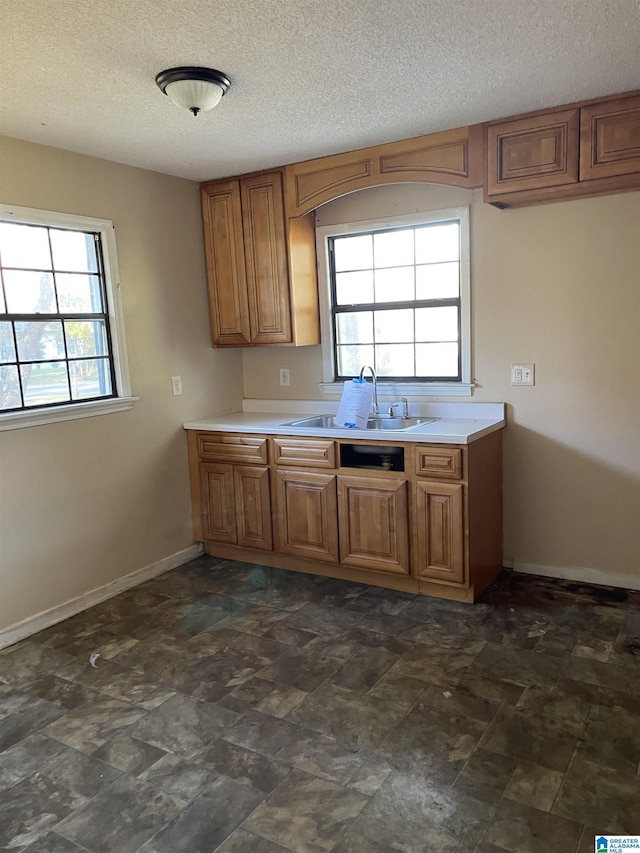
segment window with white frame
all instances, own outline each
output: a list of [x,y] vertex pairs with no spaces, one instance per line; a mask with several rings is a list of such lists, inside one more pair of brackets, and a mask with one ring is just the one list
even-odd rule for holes
[[130,397],[118,287],[113,224],[109,221],[2,205],[0,209],[0,424],[19,425],[21,416],[29,415],[27,424],[100,413]]
[[388,219],[382,222],[366,222],[318,228],[320,278],[325,287],[323,311],[323,354],[325,383],[341,382],[357,375],[364,364],[375,368],[379,381],[401,385],[420,383],[424,393],[467,393],[470,386],[469,243],[468,207]]

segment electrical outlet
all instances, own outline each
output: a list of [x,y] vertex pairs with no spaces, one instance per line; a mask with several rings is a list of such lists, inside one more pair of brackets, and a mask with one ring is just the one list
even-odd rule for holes
[[172,376],[171,378],[172,388],[172,392],[173,396],[177,396],[182,395],[182,383],[181,376]]
[[523,364],[511,364],[511,385],[525,385],[532,386],[535,384],[534,369],[534,363],[527,363]]
[[280,386],[286,387],[290,386],[290,369],[286,368],[282,368],[279,370]]

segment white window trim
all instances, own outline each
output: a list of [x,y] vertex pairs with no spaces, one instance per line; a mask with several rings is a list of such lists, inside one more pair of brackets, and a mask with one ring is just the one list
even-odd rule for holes
[[474,386],[471,379],[471,352],[469,206],[406,214],[399,216],[316,227],[316,242],[318,265],[318,282],[322,349],[323,381],[320,386],[325,396],[336,396],[342,393],[344,382],[335,382],[333,326],[331,320],[331,297],[329,283],[329,265],[328,238],[405,225],[416,225],[447,219],[460,219],[461,225],[460,285],[461,356],[462,382],[389,382],[379,379],[378,390],[380,398],[394,398],[401,395],[419,397],[460,396],[472,396]]
[[23,410],[0,413],[0,431],[119,412],[131,409],[138,397],[132,396],[128,364],[120,281],[117,257],[114,223],[109,220],[9,205],[0,203],[0,219],[26,224],[39,224],[54,228],[58,227],[100,233],[102,242],[108,314],[111,335],[113,363],[118,396],[96,401],[43,408],[35,407]]

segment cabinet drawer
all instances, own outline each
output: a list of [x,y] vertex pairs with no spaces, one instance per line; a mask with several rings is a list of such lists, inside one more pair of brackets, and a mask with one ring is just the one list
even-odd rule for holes
[[240,434],[230,434],[210,432],[197,433],[197,449],[199,459],[205,461],[212,460],[230,462],[256,462],[266,464],[268,460],[267,441],[265,437]]
[[314,468],[328,468],[332,469],[336,467],[336,451],[335,442],[329,439],[315,439],[281,438],[273,438],[274,448],[274,458],[275,464],[283,466],[294,466],[301,465]]
[[417,446],[416,451],[416,471],[417,475],[447,479],[460,480],[463,475],[463,466],[462,449],[454,447],[428,446]]

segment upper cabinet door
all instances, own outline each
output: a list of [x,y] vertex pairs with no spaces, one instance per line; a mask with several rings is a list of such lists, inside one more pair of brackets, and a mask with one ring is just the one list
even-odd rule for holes
[[241,346],[249,344],[251,340],[247,292],[243,229],[239,180],[222,183],[204,184],[201,189],[205,244],[212,341],[214,346],[236,345]]
[[589,106],[583,107],[580,112],[581,127],[580,138],[580,180],[588,180],[640,173],[640,95],[634,97],[620,98]]
[[292,342],[291,314],[282,179],[281,173],[276,172],[240,180],[241,189],[247,283],[252,339],[253,344],[288,343]]
[[503,121],[489,124],[487,128],[487,199],[507,193],[527,191],[574,183],[578,182],[579,125],[579,109],[572,109],[509,121]]

